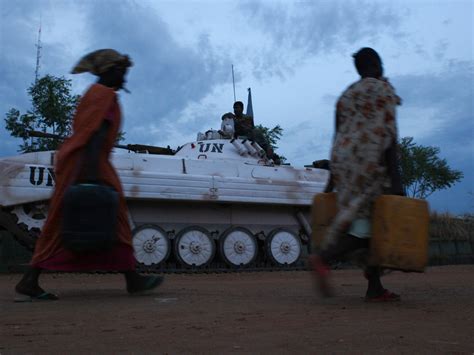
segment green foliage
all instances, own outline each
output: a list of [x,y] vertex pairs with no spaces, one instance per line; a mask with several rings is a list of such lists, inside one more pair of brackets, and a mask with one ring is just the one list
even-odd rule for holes
[[441,150],[437,147],[416,145],[413,141],[413,137],[403,137],[399,143],[400,155],[400,166],[402,182],[405,192],[410,197],[424,199],[431,195],[435,191],[452,187],[457,182],[463,178],[463,172],[452,169],[448,166],[446,159],[441,159],[438,155]]
[[[276,149],[278,148],[276,144],[283,134],[283,130],[280,125],[277,125],[271,129],[267,127],[260,125],[256,125],[253,130],[253,139],[255,139],[269,155],[269,157],[278,162],[278,164],[285,162],[286,160],[285,156],[275,154]],[[272,152],[269,154],[270,150]]]
[[278,148],[276,144],[279,139],[281,138],[283,130],[279,125],[276,126],[271,129],[267,127],[265,127],[261,125],[256,125],[254,129],[255,135],[259,135],[263,137],[267,143],[268,144],[274,149]]
[[117,135],[115,143],[118,144],[123,141],[125,140],[125,138],[126,132],[120,130]]
[[61,141],[47,138],[29,138],[28,132],[34,130],[43,132],[56,134],[63,137],[70,136],[71,130],[72,118],[80,98],[80,96],[71,94],[71,80],[68,80],[63,77],[55,77],[50,75],[46,75],[31,85],[28,89],[28,93],[31,98],[32,109],[21,115],[20,111],[14,108],[10,109],[5,115],[6,129],[11,132],[11,136],[23,139],[19,152],[31,152],[57,149]]

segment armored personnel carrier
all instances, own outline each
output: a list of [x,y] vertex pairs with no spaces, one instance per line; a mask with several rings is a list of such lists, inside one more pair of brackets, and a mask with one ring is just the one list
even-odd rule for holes
[[[328,177],[327,170],[308,168],[297,168],[287,165],[275,165],[257,143],[242,139],[231,139],[232,124],[224,121],[220,130],[200,133],[196,141],[185,144],[175,151],[144,146],[140,149],[113,152],[111,159],[121,179],[129,209],[129,218],[133,233],[133,244],[136,258],[142,269],[158,271],[195,269],[211,270],[302,266],[303,255],[307,252],[311,231],[308,222],[311,202],[314,195],[323,190]],[[47,216],[48,202],[54,187],[54,151],[45,151],[0,158],[0,227],[9,231],[25,246],[32,250]]]

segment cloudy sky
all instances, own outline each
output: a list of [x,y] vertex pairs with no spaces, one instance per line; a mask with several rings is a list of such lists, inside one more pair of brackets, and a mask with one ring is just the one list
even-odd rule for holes
[[219,127],[221,114],[232,110],[233,96],[231,65],[235,65],[236,97],[246,103],[248,86],[252,88],[255,121],[266,126],[281,125],[285,131],[278,150],[292,165],[301,166],[317,159],[328,158],[333,132],[334,107],[338,96],[351,83],[358,79],[350,55],[363,46],[373,47],[382,55],[386,74],[404,101],[398,112],[399,137],[412,136],[418,144],[438,146],[451,167],[463,171],[465,179],[453,188],[435,193],[429,200],[433,209],[455,213],[474,212],[474,29],[473,24],[474,8],[472,0],[340,1],[234,1],[212,0],[207,1],[95,0],[0,0],[0,157],[16,154],[20,141],[10,137],[4,126],[5,113],[13,107],[25,112],[30,106],[26,89],[34,79],[38,30],[41,17],[42,27],[42,53],[40,75],[50,74],[71,79],[74,93],[83,93],[94,80],[90,74],[70,75],[69,71],[82,55],[99,48],[114,48],[131,56],[135,64],[128,78],[128,87],[133,94],[121,94],[127,143],[179,146],[195,139],[197,132]]

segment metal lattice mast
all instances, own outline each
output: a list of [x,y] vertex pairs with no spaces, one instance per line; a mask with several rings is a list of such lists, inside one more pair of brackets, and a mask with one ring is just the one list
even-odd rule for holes
[[37,82],[39,75],[40,64],[41,52],[41,47],[42,49],[41,42],[41,17],[40,20],[40,24],[38,34],[38,41],[36,45],[37,51],[36,59],[35,78],[35,83]]

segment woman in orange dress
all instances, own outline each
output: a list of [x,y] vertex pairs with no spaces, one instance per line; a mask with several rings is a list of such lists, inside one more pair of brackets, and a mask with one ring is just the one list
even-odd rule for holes
[[[55,164],[56,185],[51,201],[46,223],[36,244],[30,267],[15,288],[20,300],[29,300],[33,299],[50,300],[58,299],[56,295],[44,291],[39,285],[38,278],[43,269],[48,270],[72,272],[79,271],[114,271],[124,273],[128,292],[135,293],[155,288],[162,282],[162,278],[155,276],[141,276],[135,270],[136,262],[133,253],[131,230],[128,221],[128,212],[119,177],[109,160],[110,154],[114,146],[121,122],[121,113],[116,92],[123,88],[127,71],[132,64],[128,56],[111,49],[103,49],[91,53],[82,58],[72,71],[73,74],[87,72],[98,76],[98,81],[89,88],[80,101],[73,122],[73,134],[62,145],[56,155]],[[111,250],[86,253],[75,253],[63,247],[61,229],[63,217],[63,199],[66,188],[77,182],[96,180],[111,187],[119,193],[119,206],[117,232],[118,243]]]

